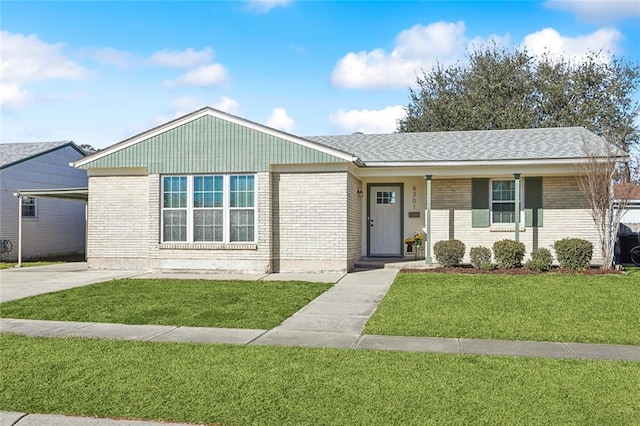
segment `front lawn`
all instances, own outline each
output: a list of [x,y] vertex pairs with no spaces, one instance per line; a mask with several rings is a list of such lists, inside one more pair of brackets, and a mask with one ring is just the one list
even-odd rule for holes
[[306,425],[435,424],[520,424],[535,425],[558,424],[640,424],[640,407],[637,403],[640,363],[604,361],[545,359],[348,350],[136,342],[65,338],[40,338],[0,335],[3,362],[0,386],[0,410],[120,418],[152,419],[170,421],[244,425]]
[[366,334],[518,340],[576,342],[640,345],[640,271],[634,271],[626,275],[582,275],[576,274],[508,275],[481,275],[426,273],[400,273],[390,290],[365,328]]
[[32,297],[0,304],[1,317],[47,320],[188,326],[269,329],[275,327],[302,307],[329,288],[332,284],[323,284],[302,282],[254,281],[219,281],[164,279],[121,279]]

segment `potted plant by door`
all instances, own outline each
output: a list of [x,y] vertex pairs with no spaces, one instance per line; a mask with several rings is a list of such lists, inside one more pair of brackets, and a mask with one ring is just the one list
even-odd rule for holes
[[406,244],[406,252],[409,253],[413,253],[413,246],[415,242],[415,239],[412,237],[408,237],[404,239],[404,243]]
[[416,233],[413,238],[416,248],[418,249],[422,248],[423,240],[423,235],[420,233]]

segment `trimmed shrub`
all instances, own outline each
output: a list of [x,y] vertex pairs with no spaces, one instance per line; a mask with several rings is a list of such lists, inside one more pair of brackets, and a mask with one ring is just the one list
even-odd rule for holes
[[591,242],[577,238],[565,238],[554,243],[554,248],[556,252],[556,256],[560,267],[573,270],[588,269],[592,259],[593,253],[593,245]]
[[441,266],[446,267],[455,266],[459,264],[464,256],[465,250],[465,245],[459,240],[446,240],[435,242],[433,249],[434,255],[437,261]]
[[528,270],[535,273],[539,273],[544,272],[550,270],[553,262],[553,257],[551,253],[548,249],[544,248],[534,249],[531,253],[531,259],[526,262],[525,267]]
[[515,268],[520,266],[525,253],[525,246],[522,242],[506,239],[504,240],[498,241],[493,244],[493,252],[498,266],[508,269]]
[[491,263],[491,258],[492,254],[490,249],[485,247],[479,246],[481,247],[474,247],[470,249],[470,255],[471,263],[474,268],[479,269],[485,263]]
[[491,271],[496,269],[498,267],[493,263],[489,262],[485,262],[480,265],[480,269],[484,271]]

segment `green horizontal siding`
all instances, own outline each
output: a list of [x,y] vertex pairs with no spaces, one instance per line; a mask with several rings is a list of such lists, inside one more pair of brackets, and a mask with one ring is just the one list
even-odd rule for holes
[[211,116],[205,116],[193,121],[88,163],[82,168],[147,167],[149,173],[194,173],[268,171],[270,164],[297,164],[345,162],[345,160],[307,147]]

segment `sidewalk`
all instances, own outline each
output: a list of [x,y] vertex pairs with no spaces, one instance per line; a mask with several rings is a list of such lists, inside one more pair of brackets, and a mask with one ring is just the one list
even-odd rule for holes
[[148,421],[126,420],[105,419],[86,417],[65,416],[49,414],[31,414],[16,412],[6,412],[0,411],[0,426],[11,426],[15,425],[20,426],[193,426],[193,424],[179,423],[154,422]]

